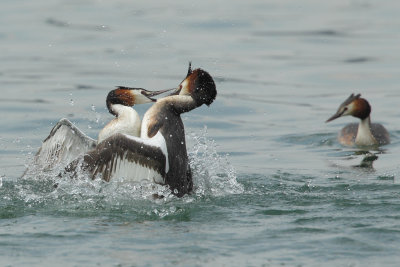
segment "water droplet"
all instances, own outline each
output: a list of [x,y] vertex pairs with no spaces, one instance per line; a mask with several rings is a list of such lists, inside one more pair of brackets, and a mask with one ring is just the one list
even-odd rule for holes
[[73,106],[74,106],[74,100],[72,99],[70,99],[70,105]]
[[169,117],[165,117],[165,120],[169,119],[167,118]]
[[92,103],[91,108],[92,111],[96,111],[96,108],[94,104],[93,105]]
[[101,119],[101,114],[97,112],[95,112],[95,120],[97,124],[99,124]]
[[170,137],[172,137],[172,134],[170,134]]

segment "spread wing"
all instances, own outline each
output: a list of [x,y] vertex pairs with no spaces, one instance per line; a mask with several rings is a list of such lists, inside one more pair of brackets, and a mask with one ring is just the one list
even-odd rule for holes
[[104,180],[108,181],[114,178],[123,178],[130,181],[134,181],[149,180],[159,184],[165,184],[165,175],[169,167],[167,150],[165,140],[159,131],[153,138],[148,139],[144,139],[123,134],[116,134],[99,143],[95,149],[88,152],[81,158],[74,161],[66,168],[66,172],[75,173],[81,170],[88,171],[92,179],[94,179],[99,176]]
[[50,170],[58,165],[65,166],[79,156],[94,148],[97,142],[83,133],[67,119],[62,119],[54,126],[49,135],[43,142],[41,147],[34,158],[34,167],[44,170]]

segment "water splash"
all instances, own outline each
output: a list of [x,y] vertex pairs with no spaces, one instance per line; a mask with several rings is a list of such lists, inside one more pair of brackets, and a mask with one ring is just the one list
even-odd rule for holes
[[101,121],[102,117],[102,115],[101,113],[97,111],[97,107],[93,104],[92,103],[90,110],[91,110],[89,116],[89,117],[93,117],[95,118],[90,118],[90,122],[94,122],[96,125],[100,125],[101,123],[103,124],[105,123]]
[[218,154],[216,142],[208,137],[206,127],[202,131],[189,134],[188,139],[190,145],[188,150],[194,182],[194,193],[178,199],[167,186],[158,185],[148,181],[143,181],[139,183],[133,183],[126,181],[121,177],[108,182],[98,179],[92,180],[82,171],[77,171],[78,177],[72,178],[67,175],[59,177],[63,169],[62,165],[46,173],[40,170],[31,169],[30,173],[16,181],[9,193],[11,198],[16,198],[27,206],[35,209],[44,206],[46,210],[53,209],[58,212],[75,213],[79,211],[86,214],[101,211],[120,211],[149,219],[167,218],[176,216],[180,217],[185,216],[186,205],[197,201],[205,196],[223,196],[233,194],[239,194],[244,192],[243,186],[237,182],[235,169],[230,163],[227,156]]
[[215,141],[208,138],[207,127],[204,127],[201,133],[192,133],[188,135],[188,141],[194,143],[193,147],[189,151],[190,162],[193,174],[194,184],[194,193],[199,196],[206,195],[220,196],[222,195],[243,193],[244,191],[243,185],[238,183],[236,177],[236,171],[229,161],[227,155],[220,155],[217,150],[217,145]]

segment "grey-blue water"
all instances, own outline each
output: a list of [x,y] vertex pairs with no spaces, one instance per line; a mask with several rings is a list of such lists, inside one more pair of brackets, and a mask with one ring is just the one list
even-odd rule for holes
[[[399,164],[400,142],[400,49],[400,2],[359,0],[308,1],[143,1],[59,0],[25,1],[1,0],[0,13],[0,266],[344,266],[397,266],[400,262],[400,172]],[[58,189],[52,186],[54,178],[33,177],[24,179],[19,178],[54,124],[62,117],[67,117],[86,133],[95,138],[98,132],[112,117],[105,108],[105,96],[116,84],[155,90],[177,86],[184,77],[190,59],[195,67],[202,67],[215,78],[219,95],[211,107],[203,107],[184,115],[189,151],[194,171],[195,189],[193,194],[180,199],[171,196],[157,201],[149,197],[155,190],[166,190],[145,183],[136,185],[113,182],[60,180]],[[383,123],[391,134],[392,144],[373,150],[343,147],[337,143],[336,133],[345,124],[356,120],[350,117],[340,119],[328,124],[323,123],[352,92],[362,94],[372,105],[372,121]],[[142,115],[149,105],[143,105],[136,108]]]

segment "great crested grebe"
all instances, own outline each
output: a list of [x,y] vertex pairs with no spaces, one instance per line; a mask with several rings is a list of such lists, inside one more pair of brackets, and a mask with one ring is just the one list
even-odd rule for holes
[[363,98],[360,98],[360,94],[355,95],[351,94],[339,107],[336,113],[325,122],[329,122],[340,117],[350,115],[358,118],[361,120],[359,124],[353,123],[347,125],[338,133],[338,139],[341,144],[348,146],[354,146],[352,145],[363,146],[384,145],[390,143],[390,137],[388,132],[383,125],[376,123],[371,123],[370,115],[371,111],[371,107],[367,100]]
[[116,134],[99,143],[96,148],[86,153],[82,159],[75,160],[64,171],[74,173],[79,166],[88,171],[93,180],[98,176],[107,181],[117,177],[122,177],[132,181],[149,180],[159,184],[167,185],[175,195],[182,196],[192,191],[193,182],[186,147],[184,126],[180,115],[204,104],[209,105],[213,102],[217,94],[215,84],[211,76],[205,71],[201,69],[192,70],[190,66],[186,77],[173,94],[160,99],[148,109],[144,116],[141,129],[141,138],[122,133]]
[[138,104],[148,103],[156,101],[152,97],[170,90],[150,91],[140,88],[117,87],[119,88],[110,91],[107,97],[106,102],[109,112],[116,117],[100,131],[97,141],[86,135],[69,121],[65,118],[61,119],[52,129],[48,137],[43,141],[42,145],[34,158],[32,168],[46,170],[50,170],[57,165],[61,164],[65,166],[77,157],[94,148],[99,143],[110,136],[117,133],[122,133],[135,136],[139,136],[141,122],[138,114],[131,106]]

